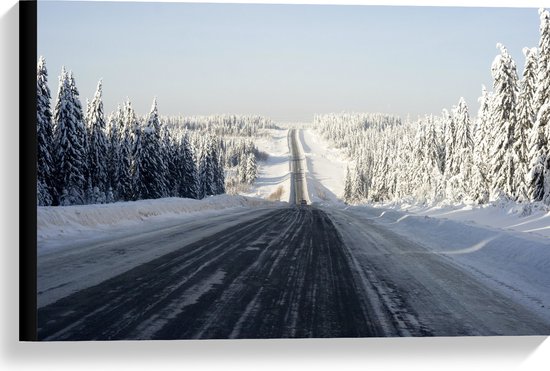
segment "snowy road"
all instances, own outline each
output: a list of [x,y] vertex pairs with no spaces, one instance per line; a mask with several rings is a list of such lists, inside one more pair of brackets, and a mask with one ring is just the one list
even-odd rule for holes
[[[38,309],[39,338],[51,340],[120,339],[250,338],[299,337],[348,337],[384,335],[390,333],[376,317],[376,312],[360,284],[359,276],[350,263],[350,258],[326,213],[313,208],[290,207],[273,211],[252,221],[248,221],[176,250],[91,287],[80,291]],[[151,244],[151,248],[175,242],[179,236],[167,235]]]
[[169,233],[150,240],[151,235],[137,236],[130,242],[120,241],[118,250],[140,242],[155,250],[182,241],[179,248],[90,287],[83,289],[42,307],[38,310],[39,338],[51,340],[239,338],[477,335],[550,334],[550,325],[526,309],[486,286],[448,260],[382,227],[341,209],[322,210],[310,206],[281,208],[269,211],[198,241],[186,244],[184,231]]
[[298,131],[295,129],[290,129],[288,133],[288,137],[290,153],[289,163],[291,179],[291,189],[289,201],[292,204],[300,204],[304,200],[309,204],[311,203],[308,192],[306,177],[307,166],[306,165],[306,158],[300,141],[298,138]]

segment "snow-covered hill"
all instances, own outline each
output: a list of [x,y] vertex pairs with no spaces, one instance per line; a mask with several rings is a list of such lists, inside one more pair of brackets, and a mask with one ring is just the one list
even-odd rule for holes
[[[270,134],[270,137],[262,137],[255,139],[255,145],[259,150],[268,154],[269,156],[265,162],[260,160],[257,179],[247,192],[241,192],[243,196],[258,197],[269,199],[277,199],[288,202],[290,194],[289,154],[287,135],[288,131],[285,127],[280,129],[269,129],[265,130]],[[276,193],[279,192],[280,196]]]

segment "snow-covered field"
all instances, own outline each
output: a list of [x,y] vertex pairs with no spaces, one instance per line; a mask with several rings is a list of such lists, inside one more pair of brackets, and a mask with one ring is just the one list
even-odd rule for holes
[[255,144],[259,150],[269,154],[268,160],[259,162],[258,177],[256,181],[247,192],[240,193],[245,196],[268,198],[276,192],[279,187],[283,188],[280,200],[288,202],[290,194],[289,152],[287,136],[288,130],[285,128],[281,129],[271,129],[267,130],[271,137],[262,137],[255,140]]
[[344,182],[347,163],[339,150],[334,148],[311,129],[300,130],[299,136],[307,159],[308,175],[307,173],[308,189],[312,202],[324,203],[328,202],[333,203],[341,203],[341,199],[344,191]]

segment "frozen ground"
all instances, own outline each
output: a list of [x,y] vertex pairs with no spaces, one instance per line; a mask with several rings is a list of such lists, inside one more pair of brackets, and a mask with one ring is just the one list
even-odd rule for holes
[[242,195],[255,197],[268,198],[281,186],[283,191],[280,200],[285,201],[289,201],[290,191],[289,154],[289,150],[287,137],[288,129],[271,129],[267,130],[271,137],[263,137],[259,138],[254,141],[259,150],[269,154],[268,160],[259,162],[258,178],[248,192],[241,193]]
[[346,161],[339,150],[334,148],[311,129],[306,129],[300,131],[299,137],[307,159],[308,174],[307,178],[308,184],[308,189],[312,202],[323,203],[341,203],[341,199],[344,191],[344,183],[346,168],[348,161]]

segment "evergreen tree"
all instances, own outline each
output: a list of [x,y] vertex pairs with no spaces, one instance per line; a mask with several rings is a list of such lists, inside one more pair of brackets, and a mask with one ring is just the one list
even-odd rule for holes
[[546,102],[549,102],[550,96],[550,13],[544,9],[539,9],[540,23],[539,31],[540,31],[538,63],[537,84],[535,99],[535,112],[538,112]]
[[[83,150],[82,152],[84,157],[84,159],[81,164],[82,168],[82,172],[87,180],[90,179],[89,175],[89,171],[87,157],[89,148],[85,117],[83,112],[78,90],[76,84],[72,70],[69,74],[69,79],[70,83],[72,104],[73,110],[73,114],[77,123],[78,123],[77,127],[78,137],[80,139]],[[85,198],[82,202],[86,202]],[[87,183],[86,186],[90,186]]]
[[202,140],[199,145],[199,154],[198,161],[199,159],[198,170],[198,194],[199,200],[212,194],[211,186],[213,182],[212,181],[212,165],[210,157],[208,152],[208,148],[204,140]]
[[[213,136],[209,143],[209,150],[210,156],[212,160],[212,191],[214,195],[221,194],[225,193],[225,180],[223,164],[222,158],[219,152],[219,143]],[[251,153],[254,158],[254,164],[256,164],[256,160],[252,151]],[[257,178],[254,175],[254,179],[252,182]]]
[[494,92],[490,114],[494,132],[493,135],[494,140],[491,153],[491,166],[493,178],[492,187],[494,197],[503,194],[508,197],[515,197],[514,180],[515,165],[513,154],[514,135],[516,122],[516,99],[518,88],[518,80],[515,63],[504,46],[498,43],[497,47],[500,48],[501,54],[496,57],[492,65],[493,85]]
[[453,163],[456,167],[458,171],[453,175],[458,177],[458,185],[454,187],[454,201],[462,201],[473,196],[471,183],[473,168],[473,141],[471,135],[471,122],[467,105],[463,98],[461,98],[455,112],[456,132],[456,137],[454,145],[454,151],[452,155],[454,156]]
[[131,166],[131,170],[130,172],[132,181],[131,186],[133,200],[138,200],[144,198],[141,185],[143,166],[142,162],[143,152],[142,144],[143,132],[141,122],[136,117],[129,103],[125,110],[125,124],[131,125],[131,135],[132,133],[131,142],[132,147]]
[[524,71],[522,80],[520,84],[520,92],[518,96],[517,113],[517,122],[514,133],[514,142],[513,149],[515,166],[514,187],[517,196],[520,201],[528,201],[529,197],[529,175],[530,171],[529,167],[530,163],[528,141],[528,136],[533,126],[536,119],[535,105],[535,98],[537,78],[537,48],[528,49],[524,47],[523,52],[526,58]]
[[110,115],[107,121],[107,131],[106,135],[107,143],[107,182],[108,188],[107,193],[107,202],[113,202],[118,199],[118,192],[120,185],[120,169],[119,165],[120,161],[121,141],[121,135],[120,131],[123,126],[122,119],[122,110],[119,105],[116,111]]
[[56,188],[60,198],[59,203],[63,205],[83,204],[85,200],[85,192],[86,186],[85,170],[86,154],[84,145],[86,136],[82,116],[81,105],[76,103],[78,100],[78,94],[72,76],[67,73],[63,67],[61,74],[56,106],[54,111],[55,133],[54,132],[56,146],[55,150],[56,174]]
[[347,203],[351,203],[352,201],[352,192],[351,175],[350,170],[348,165],[346,168],[346,172],[344,186],[344,193],[343,197],[345,202]]
[[472,177],[472,198],[479,203],[486,203],[489,199],[489,192],[491,181],[488,164],[490,159],[491,138],[490,125],[490,119],[489,112],[491,104],[491,93],[488,93],[484,85],[482,88],[482,96],[478,99],[480,106],[473,135],[474,145],[473,156],[474,170]]
[[257,165],[256,160],[254,154],[249,152],[247,156],[246,163],[246,173],[245,180],[246,178],[246,183],[250,184],[254,183],[257,177]]
[[147,123],[142,132],[142,148],[139,160],[141,164],[141,171],[139,185],[141,198],[146,199],[154,199],[163,197],[167,194],[166,190],[165,171],[165,165],[163,162],[160,132],[161,130],[156,99],[155,98],[150,112],[148,116]]
[[543,201],[547,189],[545,189],[545,176],[547,172],[549,159],[548,136],[549,127],[548,122],[550,119],[550,102],[543,105],[539,111],[535,124],[530,132],[529,141],[530,154],[529,155],[530,161],[529,188],[529,198],[533,201]]
[[181,170],[181,175],[179,183],[178,195],[181,197],[195,199],[199,198],[197,191],[197,170],[194,157],[188,138],[187,134],[182,136],[179,148],[179,155]]
[[118,181],[117,192],[118,198],[124,201],[134,200],[138,198],[137,183],[139,182],[140,170],[141,168],[139,162],[134,159],[139,159],[141,152],[141,127],[129,100],[127,100],[122,109],[120,121],[121,122],[117,170],[118,174]]
[[166,196],[174,197],[177,196],[178,191],[179,171],[181,168],[178,163],[178,151],[171,134],[169,130],[166,126],[162,126],[162,155],[163,159],[161,163],[165,164],[165,177],[164,175],[165,182]]
[[444,172],[447,179],[453,176],[457,173],[457,168],[453,161],[457,158],[453,155],[456,137],[456,131],[454,119],[453,115],[446,110],[443,110],[444,134],[445,158]]
[[529,183],[529,192],[532,200],[543,200],[545,203],[550,204],[550,158],[548,144],[550,137],[550,126],[548,122],[550,118],[548,105],[550,104],[550,14],[547,10],[539,9],[540,21],[540,33],[537,84],[536,99],[536,105],[537,117],[535,125],[530,136],[530,141],[533,145],[530,148],[530,161],[531,169]]
[[351,187],[352,201],[355,202],[361,201],[364,198],[362,193],[363,189],[363,186],[361,180],[361,172],[359,167],[356,162],[354,169],[351,175]]
[[44,57],[40,57],[37,67],[37,169],[37,204],[41,206],[47,206],[52,205],[55,197],[55,191],[54,166],[52,157],[53,145],[53,138],[52,115],[50,102],[51,98],[50,90],[47,84],[48,80],[48,75]]
[[105,202],[106,197],[106,193],[108,189],[107,162],[107,139],[105,135],[105,121],[103,109],[102,94],[102,82],[99,81],[95,95],[90,105],[87,118],[88,136],[88,171],[91,184],[94,190],[94,202],[97,203]]

